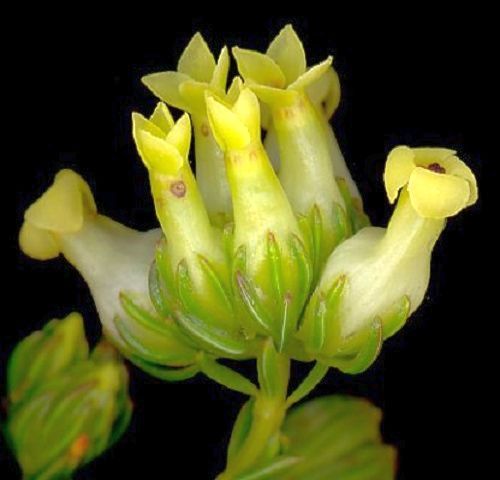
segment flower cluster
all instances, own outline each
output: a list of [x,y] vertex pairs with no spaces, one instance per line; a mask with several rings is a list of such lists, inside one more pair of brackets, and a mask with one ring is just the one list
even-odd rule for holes
[[[371,227],[329,121],[340,101],[340,83],[330,58],[309,68],[303,46],[292,27],[286,26],[271,43],[266,54],[237,47],[232,50],[240,75],[228,87],[229,51],[225,47],[216,60],[200,34],[195,35],[180,58],[177,70],[146,75],[143,83],[161,100],[151,117],[133,114],[133,134],[139,155],[149,173],[152,196],[161,229],[143,233],[131,230],[98,213],[88,185],[74,171],[61,171],[48,191],[27,210],[20,238],[21,248],[31,257],[44,260],[63,254],[84,276],[92,292],[108,339],[129,359],[150,374],[169,380],[182,380],[202,371],[214,372],[219,358],[244,359],[257,358],[265,340],[271,338],[276,351],[298,361],[316,361],[352,374],[367,369],[377,357],[383,341],[397,332],[422,302],[428,285],[432,250],[448,218],[477,201],[476,177],[454,152],[446,149],[397,147],[388,156],[384,180],[390,202],[398,202],[387,228]],[[193,131],[196,168],[195,176],[189,160]],[[186,112],[176,122],[167,105]]]

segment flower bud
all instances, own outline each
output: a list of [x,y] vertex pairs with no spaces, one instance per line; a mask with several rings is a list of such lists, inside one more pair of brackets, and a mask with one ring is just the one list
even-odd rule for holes
[[306,311],[300,335],[310,352],[322,361],[350,373],[356,373],[365,369],[374,361],[380,349],[382,341],[396,333],[422,302],[429,283],[431,254],[434,246],[445,225],[445,219],[477,201],[477,189],[475,177],[468,167],[455,156],[455,152],[443,149],[412,149],[398,146],[388,157],[384,179],[389,199],[393,203],[402,189],[397,206],[387,228],[366,228],[344,243],[331,255]]
[[243,89],[234,106],[229,108],[212,97],[207,99],[209,119],[214,136],[225,154],[226,169],[231,190],[234,210],[233,267],[233,281],[242,311],[241,316],[246,328],[250,332],[271,335],[281,351],[296,328],[298,319],[309,291],[310,281],[310,263],[303,246],[302,236],[290,204],[280,183],[273,170],[260,139],[260,111],[257,97],[248,89]]
[[304,50],[300,40],[291,26],[286,26],[273,41],[265,55],[254,51],[237,48],[233,49],[240,73],[248,85],[269,109],[272,117],[271,136],[276,134],[280,158],[279,179],[295,213],[301,216],[301,225],[314,260],[314,271],[317,276],[331,250],[350,234],[350,227],[347,221],[344,200],[335,179],[335,174],[330,156],[328,139],[324,126],[324,121],[311,102],[307,92],[307,87],[318,80],[329,71],[332,60],[331,56],[320,64],[308,69]]
[[73,313],[61,320],[52,320],[41,330],[33,333],[18,344],[11,356],[8,367],[8,395],[9,403],[14,403],[20,400],[34,389],[42,385],[45,381],[74,364],[86,359],[88,355],[88,346],[85,336],[82,317],[77,313]]
[[[119,439],[128,426],[132,408],[128,393],[128,375],[122,363],[115,358],[104,358],[100,355],[90,357],[86,357],[46,374],[44,380],[25,393],[21,400],[10,405],[5,429],[8,441],[22,469],[24,478],[69,478],[76,469],[86,464],[101,454]],[[11,363],[19,362],[19,351],[17,348],[11,359]],[[33,339],[33,334],[18,347]],[[44,352],[50,357],[52,352]]]
[[232,96],[232,91],[239,86],[237,80],[226,96],[226,87],[230,61],[227,48],[223,48],[217,62],[201,34],[197,33],[193,37],[180,58],[177,71],[162,72],[149,75],[143,78],[144,84],[160,99],[168,104],[191,114],[194,126],[197,182],[203,199],[212,222],[217,225],[223,225],[232,218],[232,210],[230,192],[225,173],[224,156],[214,139],[208,124],[206,109],[205,93],[209,92],[222,100]]
[[[57,174],[53,184],[27,211],[20,235],[21,249],[30,257],[45,260],[62,254],[80,273],[88,284],[96,305],[105,334],[122,353],[145,370],[153,364],[151,357],[147,357],[149,363],[144,363],[147,351],[162,351],[161,365],[184,366],[193,364],[196,352],[181,339],[177,327],[170,322],[164,322],[155,316],[149,297],[148,276],[155,254],[155,248],[162,231],[139,232],[128,228],[98,213],[90,189],[84,180],[73,171],[64,170]],[[129,314],[137,311],[147,312],[149,320],[163,327],[155,330],[154,326],[141,324],[136,317]],[[134,310],[123,306],[123,295],[133,298],[134,305],[141,305]]]

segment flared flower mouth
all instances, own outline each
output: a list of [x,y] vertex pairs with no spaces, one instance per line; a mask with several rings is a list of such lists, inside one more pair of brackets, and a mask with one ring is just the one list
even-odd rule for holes
[[459,213],[463,209],[476,203],[478,195],[476,178],[468,166],[458,158],[453,150],[438,148],[417,148],[413,149],[405,146],[401,146],[396,148],[389,154],[384,175],[384,181],[388,197],[391,203],[395,202],[401,189],[406,187],[413,207],[420,216],[425,218],[440,219],[451,217]]
[[41,260],[46,260],[57,257],[60,252],[57,236],[67,234],[76,233],[82,229],[86,216],[92,216],[97,214],[97,210],[92,193],[88,185],[78,174],[71,170],[61,170],[56,176],[53,184],[39,199],[32,204],[25,214],[25,220],[20,233],[20,246],[24,253],[33,258]]

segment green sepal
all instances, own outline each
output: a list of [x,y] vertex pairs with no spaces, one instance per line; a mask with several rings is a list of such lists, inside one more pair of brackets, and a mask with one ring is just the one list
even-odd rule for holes
[[271,339],[268,339],[263,342],[262,349],[257,358],[257,365],[259,384],[263,394],[271,398],[285,399],[287,392],[290,370],[290,361],[288,357],[277,352]]
[[124,353],[128,358],[132,355],[141,358],[147,362],[170,366],[181,366],[193,363],[197,354],[195,346],[180,330],[173,320],[168,318],[162,319],[134,301],[131,295],[121,291],[120,298],[122,306],[127,316],[116,316],[114,322],[121,337],[128,348]]
[[165,367],[149,363],[137,357],[131,357],[129,360],[142,370],[155,378],[171,382],[177,382],[189,379],[197,375],[200,371],[200,367],[196,364],[183,367]]
[[247,277],[246,252],[246,248],[242,245],[236,251],[232,262],[233,270],[234,287],[242,310],[242,321],[247,330],[252,333],[259,333],[263,335],[270,334],[272,331],[273,321],[267,310],[262,304],[254,286],[252,281]]
[[241,374],[226,366],[219,363],[214,359],[206,355],[202,355],[199,364],[202,372],[208,377],[220,384],[225,386],[230,389],[244,394],[250,396],[256,396],[258,392],[257,387],[249,380]]
[[[327,359],[322,359],[329,365],[339,369],[345,373],[353,375],[361,373],[365,371],[371,366],[378,356],[382,347],[383,337],[382,321],[377,317],[368,328],[362,334],[361,340],[357,338],[350,341],[346,341],[339,349],[339,354]],[[353,355],[343,356],[341,353],[342,349],[350,350],[350,342],[358,344],[361,342],[361,347],[358,353]]]
[[179,324],[203,350],[217,357],[222,357],[238,359],[250,358],[254,349],[252,342],[247,340],[241,335],[232,335],[228,332],[208,324],[194,316],[178,311],[175,315],[176,320]]
[[381,315],[383,330],[383,336],[384,340],[388,339],[400,330],[406,322],[409,316],[411,309],[411,302],[409,296],[403,296],[400,300],[394,303],[388,311]]
[[160,316],[167,317],[172,315],[172,305],[173,301],[169,292],[166,287],[164,276],[161,274],[156,260],[151,266],[148,281],[150,299],[153,306]]
[[352,197],[348,187],[347,182],[344,178],[336,178],[336,181],[344,201],[346,208],[346,212],[352,229],[352,233],[355,234],[360,230],[371,225],[370,219],[364,212],[361,199]]
[[304,340],[307,349],[313,353],[325,355],[332,355],[338,348],[340,341],[338,314],[340,304],[347,280],[345,276],[340,276],[326,293],[320,291],[312,297],[311,302],[307,307],[299,337]]
[[338,204],[334,203],[331,210],[330,218],[324,218],[324,214],[318,206],[314,205],[307,215],[298,215],[298,222],[301,232],[306,241],[308,251],[312,260],[314,277],[313,283],[316,283],[327,259],[336,247],[351,235],[351,227],[344,208]]
[[234,424],[227,452],[227,463],[230,464],[238,453],[249,433],[252,425],[253,417],[253,411],[255,400],[252,398],[245,403],[241,409]]
[[217,328],[225,330],[234,334],[239,329],[239,325],[235,322],[231,296],[229,287],[215,268],[207,259],[200,255],[197,255],[197,263],[195,267],[199,270],[197,273],[202,275],[202,279],[201,284],[204,286],[200,292],[195,287],[191,278],[190,269],[186,260],[182,260],[178,265],[175,278],[177,295],[180,301],[180,308],[187,314],[192,315]]

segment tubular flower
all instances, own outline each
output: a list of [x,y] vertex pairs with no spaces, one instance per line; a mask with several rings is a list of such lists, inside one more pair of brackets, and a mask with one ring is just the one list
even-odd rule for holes
[[208,124],[205,97],[207,92],[217,97],[228,101],[235,100],[239,88],[240,80],[236,78],[226,95],[226,89],[230,60],[227,48],[223,48],[216,63],[214,57],[201,34],[197,33],[193,37],[184,51],[180,58],[177,71],[170,71],[151,74],[143,78],[144,84],[160,99],[168,104],[191,114],[194,126],[195,148],[197,163],[197,178],[200,191],[211,219],[216,225],[222,225],[232,218],[232,211],[230,191],[226,178],[223,154],[214,139]]
[[[41,260],[48,260],[62,254],[80,273],[88,284],[96,305],[105,335],[130,359],[145,369],[156,363],[175,366],[192,365],[196,352],[184,342],[172,321],[162,321],[159,327],[154,329],[159,322],[149,299],[148,280],[149,270],[155,254],[155,248],[162,231],[139,232],[126,227],[98,213],[89,185],[77,174],[69,169],[57,173],[53,185],[25,212],[25,220],[20,233],[20,244],[23,251],[30,257]],[[153,325],[138,322],[133,314],[138,312]],[[161,350],[169,352],[154,361],[155,356],[146,353]]]
[[[205,345],[215,353],[226,353],[238,356],[246,353],[247,347],[241,334],[241,326],[235,319],[230,291],[229,267],[226,258],[223,233],[212,225],[188,161],[191,136],[191,126],[188,114],[184,116],[175,124],[166,106],[160,103],[150,120],[134,113],[134,135],[139,153],[149,171],[151,187],[157,215],[165,235],[157,251],[156,264],[152,275],[151,288],[152,298],[160,314],[174,317],[185,333],[206,344],[206,336],[211,330],[214,341]],[[227,349],[222,345],[228,342]]]
[[431,254],[434,246],[445,225],[445,219],[477,201],[476,180],[470,169],[449,150],[432,148],[418,149],[398,146],[388,157],[384,179],[389,199],[393,203],[402,189],[397,206],[387,228],[366,228],[342,244],[330,257],[317,287],[308,305],[300,335],[309,347],[322,361],[346,371],[355,373],[368,367],[377,356],[382,342],[403,327],[407,319],[421,304],[429,283]]
[[339,76],[335,70],[331,67],[325,75],[324,75],[308,87],[307,92],[312,102],[316,107],[322,119],[328,140],[330,154],[337,182],[343,196],[345,203],[347,212],[352,225],[353,231],[356,232],[370,224],[370,222],[363,210],[363,201],[358,188],[352,177],[341,150],[330,120],[336,111],[339,105],[341,97],[341,88]]
[[[122,363],[109,347],[101,344],[88,356],[88,345],[83,332],[82,318],[77,314],[72,314],[64,320],[50,322],[42,331],[33,333],[20,343],[9,360],[9,381],[16,389],[9,392],[8,416],[5,428],[8,441],[23,471],[23,478],[37,480],[57,478],[70,478],[74,471],[94,459],[115,443],[125,431],[130,421],[132,406],[128,394],[128,375]],[[27,380],[30,386],[19,395],[19,387]],[[69,335],[78,339],[77,343],[64,344]]]
[[301,224],[314,260],[315,273],[318,274],[326,258],[339,243],[350,234],[350,227],[347,220],[344,200],[336,180],[330,153],[329,141],[322,116],[312,103],[307,89],[329,72],[332,62],[332,56],[318,65],[308,69],[303,45],[291,26],[286,26],[271,43],[266,54],[239,48],[233,49],[240,73],[249,87],[254,91],[270,111],[271,120],[268,136],[268,147],[275,157],[277,149],[280,159],[279,178],[295,213],[301,217]]
[[250,90],[245,88],[231,109],[211,97],[207,101],[210,124],[217,142],[225,153],[226,169],[231,190],[234,209],[233,268],[233,279],[246,327],[249,332],[272,336],[281,350],[289,342],[295,329],[310,288],[310,266],[299,227],[287,197],[270,163],[260,139],[260,113],[258,100]]

